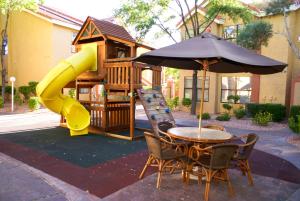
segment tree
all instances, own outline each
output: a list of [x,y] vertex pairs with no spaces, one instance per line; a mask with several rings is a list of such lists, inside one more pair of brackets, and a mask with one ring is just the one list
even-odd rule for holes
[[261,48],[261,46],[267,46],[268,44],[269,39],[273,36],[272,24],[269,23],[264,21],[258,21],[247,24],[243,29],[242,29],[237,37],[237,43],[242,46],[248,49],[255,50],[259,52],[260,52]]
[[299,60],[300,58],[300,50],[292,39],[291,32],[290,34],[290,29],[288,23],[288,18],[289,10],[293,4],[293,1],[289,0],[274,0],[270,1],[265,10],[267,15],[273,14],[272,15],[278,14],[283,15],[284,25],[284,33],[280,33],[285,36],[287,40],[289,45],[294,53]]
[[8,25],[11,13],[15,11],[19,12],[23,9],[29,9],[33,10],[37,9],[37,7],[38,3],[42,3],[42,0],[0,0],[0,9],[3,16],[4,14],[4,26],[2,27],[1,34],[1,40],[2,38],[1,47],[1,66],[2,66],[1,70],[2,85],[1,94],[3,98],[5,94],[6,76],[7,72],[7,68],[4,63],[4,58],[7,53],[6,46],[7,48],[8,41],[8,37],[7,33],[8,29]]
[[[121,19],[125,26],[129,27],[133,27],[138,36],[137,37],[138,40],[143,40],[146,35],[154,27],[158,27],[161,31],[169,36],[175,43],[177,42],[174,36],[176,29],[174,20],[181,19],[186,34],[188,38],[191,38],[199,35],[206,31],[218,16],[220,15],[228,17],[234,20],[241,19],[245,22],[249,22],[252,16],[252,15],[249,9],[241,4],[238,0],[210,0],[207,12],[203,19],[199,17],[197,13],[201,6],[199,6],[198,0],[154,0],[150,1],[146,0],[129,0],[121,4],[121,7],[115,11],[115,16]],[[193,73],[193,78],[192,101],[191,114],[196,114],[197,90],[197,69]]]

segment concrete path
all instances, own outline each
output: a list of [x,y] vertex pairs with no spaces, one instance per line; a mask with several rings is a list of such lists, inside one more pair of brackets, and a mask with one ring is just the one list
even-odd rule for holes
[[[291,196],[299,189],[300,185],[298,184],[291,183],[280,180],[262,176],[254,175],[254,179],[255,185],[252,187],[248,185],[246,177],[242,176],[240,172],[236,170],[230,170],[229,174],[234,189],[235,195],[233,198],[228,195],[228,191],[226,183],[220,181],[217,185],[215,182],[212,183],[209,198],[210,201],[222,201],[226,200],[231,201],[288,201],[299,201],[299,197],[295,194],[295,199]],[[139,201],[188,201],[203,200],[205,186],[204,181],[200,187],[195,180],[188,185],[182,183],[181,174],[172,174],[174,175],[165,174],[162,179],[161,189],[156,189],[156,182],[157,174],[153,174],[140,181],[135,183],[130,186],[120,190],[103,199],[105,201],[118,201],[122,200]]]
[[102,200],[98,198],[73,186],[68,184],[49,175],[12,158],[1,153],[0,154],[0,200],[3,201],[51,201],[98,201]]

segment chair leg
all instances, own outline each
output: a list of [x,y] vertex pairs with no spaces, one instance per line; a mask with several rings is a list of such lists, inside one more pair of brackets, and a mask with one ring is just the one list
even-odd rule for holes
[[246,160],[246,168],[248,179],[248,181],[249,185],[253,186],[254,185],[253,180],[251,173],[250,164],[249,166],[249,162],[250,161]]
[[162,174],[162,172],[164,165],[165,161],[164,160],[160,160],[159,163],[158,175],[157,180],[157,186],[156,186],[159,190],[160,186]]
[[149,167],[151,163],[153,159],[153,158],[150,154],[145,165],[139,177],[139,179],[142,179],[145,173],[147,168],[148,168],[148,165]]
[[208,201],[209,194],[210,188],[211,178],[212,180],[211,176],[212,178],[212,171],[210,170],[205,170],[206,178],[206,184],[204,197],[204,201]]
[[234,196],[235,193],[234,192],[231,182],[229,178],[228,170],[224,170],[226,171],[224,172],[226,181],[227,181],[229,194],[232,196]]

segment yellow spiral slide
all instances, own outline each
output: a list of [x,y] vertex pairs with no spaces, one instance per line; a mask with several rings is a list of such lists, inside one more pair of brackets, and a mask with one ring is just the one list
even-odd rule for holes
[[50,71],[37,86],[37,93],[39,100],[43,105],[49,109],[54,112],[62,115],[66,118],[67,126],[70,130],[71,137],[72,136],[88,134],[88,129],[90,122],[90,115],[88,111],[77,101],[70,97],[66,96],[62,94],[62,88],[68,84],[71,81],[75,80],[78,75],[85,71],[90,70],[95,70],[97,67],[97,44],[87,44],[82,46],[82,50],[65,60],[61,62]]

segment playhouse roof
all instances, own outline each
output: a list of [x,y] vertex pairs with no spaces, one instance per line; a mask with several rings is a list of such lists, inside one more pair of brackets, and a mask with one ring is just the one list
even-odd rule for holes
[[106,20],[99,20],[95,18],[91,17],[90,16],[91,20],[92,20],[103,35],[108,35],[112,36],[129,41],[134,42],[136,41],[132,38],[132,37],[126,30],[125,28],[119,25],[113,23]]
[[125,28],[119,25],[113,23],[107,20],[100,20],[89,16],[85,21],[76,37],[73,42],[73,45],[77,43],[80,40],[88,39],[89,38],[102,37],[106,39],[116,40],[120,42],[131,43],[129,44],[136,43],[136,42],[132,37],[126,30]]

